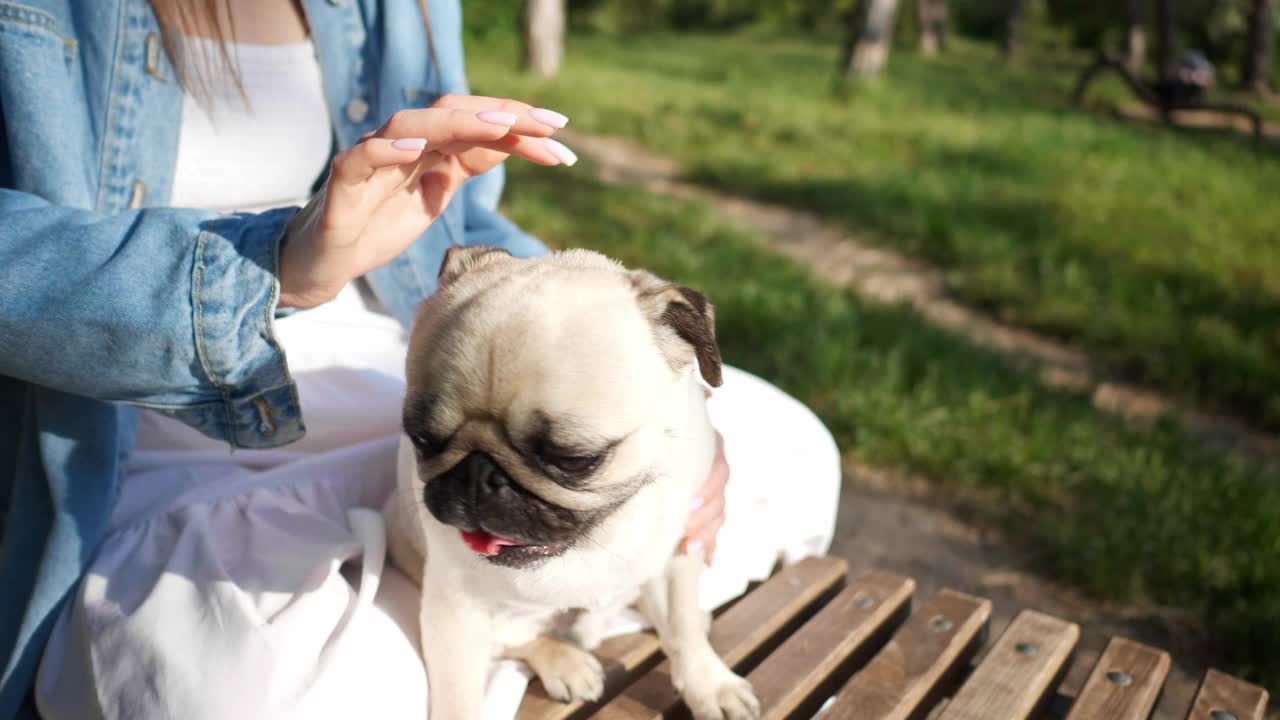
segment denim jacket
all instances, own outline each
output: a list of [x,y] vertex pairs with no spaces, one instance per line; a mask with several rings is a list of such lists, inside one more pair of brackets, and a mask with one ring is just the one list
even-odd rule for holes
[[[0,0],[0,720],[17,715],[59,605],[72,589],[105,530],[134,432],[134,406],[159,410],[237,448],[282,446],[304,435],[303,419],[284,355],[273,337],[279,237],[296,208],[232,215],[166,207],[172,180],[183,98],[148,0]],[[428,105],[443,92],[465,93],[458,0],[432,0],[427,4],[435,53],[428,51],[418,0],[303,0],[304,9],[318,54],[337,148],[348,147],[399,109]],[[434,290],[438,266],[448,245],[497,244],[525,257],[544,249],[494,211],[502,180],[500,169],[467,183],[425,235],[393,262],[366,277],[381,302],[406,325],[416,305]]]

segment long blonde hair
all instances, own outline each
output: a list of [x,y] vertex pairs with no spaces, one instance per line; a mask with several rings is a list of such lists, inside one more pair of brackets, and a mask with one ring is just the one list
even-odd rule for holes
[[[159,22],[163,44],[183,88],[198,99],[206,100],[213,97],[217,82],[231,81],[242,99],[246,100],[239,67],[229,46],[236,42],[230,0],[150,0]],[[195,57],[185,57],[189,49],[182,44],[183,36],[189,34],[212,38],[217,52],[211,57],[206,51]],[[424,26],[424,36],[428,46],[429,59],[438,71],[439,66],[426,0],[418,0]]]
[[[180,83],[187,92],[200,99],[208,99],[212,97],[217,79],[232,81],[243,99],[244,93],[239,67],[228,46],[236,42],[231,6],[229,0],[150,0],[159,23],[163,44]],[[192,47],[181,40],[188,35],[207,37],[215,40],[216,56],[211,58],[206,51],[195,57],[187,57]]]

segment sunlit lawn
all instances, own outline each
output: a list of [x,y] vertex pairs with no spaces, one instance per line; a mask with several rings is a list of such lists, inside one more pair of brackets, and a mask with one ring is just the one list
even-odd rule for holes
[[[835,52],[831,43],[743,36],[649,35],[622,39],[598,35],[572,36],[565,71],[556,81],[536,81],[512,72],[517,51],[499,37],[469,48],[470,72],[477,90],[534,99],[571,115],[575,128],[636,139],[683,162],[691,178],[729,191],[820,212],[866,239],[928,258],[943,267],[955,293],[1005,319],[1049,331],[1082,344],[1114,374],[1157,385],[1206,405],[1226,408],[1272,429],[1280,429],[1280,193],[1280,149],[1256,153],[1243,137],[1219,132],[1173,132],[1077,111],[1066,105],[1075,72],[1043,62],[1012,70],[987,46],[959,40],[940,61],[897,51],[883,80],[858,85],[845,101],[829,94]],[[1101,97],[1118,95],[1104,84]]]
[[763,248],[755,238],[724,225],[705,206],[594,183],[586,166],[563,172],[512,164],[505,209],[524,227],[559,247],[589,247],[701,289],[716,303],[719,335],[726,361],[770,379],[804,400],[824,418],[842,446],[867,461],[925,474],[945,493],[963,496],[977,490],[976,512],[1009,528],[1048,573],[1105,597],[1192,609],[1221,639],[1237,670],[1280,672],[1280,475],[1265,476],[1242,461],[1196,451],[1175,428],[1133,429],[1093,409],[1086,399],[1049,391],[999,358],[928,326],[913,311],[865,305],[851,294],[817,284],[805,270]]
[[[636,138],[687,161],[695,178],[740,192],[811,208],[889,243],[945,263],[958,291],[1012,318],[1069,332],[1116,363],[1192,393],[1273,387],[1275,365],[1264,354],[1280,337],[1263,307],[1275,308],[1280,291],[1272,207],[1263,202],[1263,181],[1280,184],[1274,161],[1259,162],[1232,140],[1140,130],[1027,102],[1045,92],[1028,76],[991,80],[992,70],[958,71],[954,86],[942,84],[948,69],[903,57],[889,82],[860,92],[848,107],[818,99],[828,77],[828,49],[730,39],[665,37],[632,41],[628,48],[607,39],[577,39],[562,82],[539,86],[511,76],[506,55],[473,47],[469,54],[475,90],[529,97],[566,112],[580,128]],[[1135,429],[1092,409],[1087,399],[1049,390],[1000,358],[930,327],[910,310],[867,305],[765,249],[752,235],[726,226],[705,206],[593,182],[589,163],[553,171],[512,163],[505,210],[525,227],[557,246],[588,246],[701,289],[716,303],[725,360],[774,381],[819,411],[843,447],[865,461],[918,473],[1012,532],[1046,572],[1103,597],[1188,609],[1219,637],[1230,669],[1280,681],[1280,480],[1237,458],[1197,451],[1176,428]],[[971,48],[972,62],[989,62]]]

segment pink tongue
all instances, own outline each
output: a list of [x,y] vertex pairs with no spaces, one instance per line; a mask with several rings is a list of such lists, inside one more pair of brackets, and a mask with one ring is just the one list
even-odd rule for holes
[[497,555],[503,546],[521,546],[521,543],[505,538],[495,536],[483,530],[474,530],[472,531],[460,531],[463,542],[476,553],[489,556]]

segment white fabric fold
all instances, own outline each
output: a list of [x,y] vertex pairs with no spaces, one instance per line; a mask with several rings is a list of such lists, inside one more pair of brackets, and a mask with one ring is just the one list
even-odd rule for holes
[[[131,460],[110,532],[57,623],[38,676],[37,701],[47,720],[128,720],[172,717],[186,720],[424,718],[428,692],[417,646],[417,590],[382,559],[386,545],[377,513],[392,488],[402,392],[403,333],[387,317],[373,313],[351,287],[334,304],[281,320],[279,332],[297,374],[309,438],[286,450],[226,452],[195,433],[160,416],[147,417],[139,450]],[[826,551],[832,537],[839,490],[839,456],[830,435],[810,411],[763,380],[727,367],[724,384],[710,400],[711,419],[723,435],[732,477],[727,490],[727,521],[719,536],[715,564],[704,573],[701,602],[708,610],[740,594],[751,581],[766,578],[779,556],[788,562]],[[505,720],[513,718],[527,684],[527,674],[514,662],[497,662],[490,677],[484,717]],[[612,620],[609,635],[642,628],[639,616],[629,611]]]

